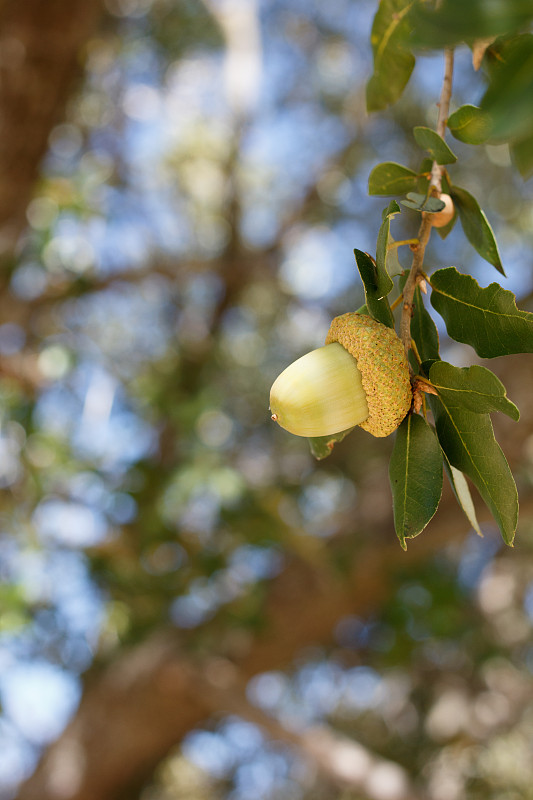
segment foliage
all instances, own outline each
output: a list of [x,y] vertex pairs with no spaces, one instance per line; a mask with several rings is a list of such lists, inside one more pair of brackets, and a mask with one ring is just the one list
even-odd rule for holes
[[[98,732],[118,727],[105,764],[124,756],[117,772],[125,782],[114,796],[313,800],[341,796],[374,799],[406,780],[406,796],[440,797],[442,785],[479,800],[529,797],[531,781],[529,692],[533,581],[528,493],[531,489],[531,377],[520,353],[532,336],[527,306],[486,275],[503,263],[517,297],[530,288],[531,204],[480,99],[506,41],[492,42],[480,74],[458,73],[453,96],[464,109],[472,100],[481,111],[455,121],[450,141],[431,127],[441,62],[414,40],[416,3],[383,2],[368,43],[374,0],[313,4],[290,0],[249,3],[108,0],[103,27],[85,46],[86,78],[49,140],[50,146],[27,213],[28,228],[2,274],[0,290],[0,663],[0,782],[7,798],[49,744],[33,795],[48,800],[48,766],[67,752],[81,753],[68,773],[84,783],[105,771]],[[359,306],[387,325],[397,325],[420,213],[441,207],[429,189],[434,157],[446,162],[450,143],[457,160],[442,174],[442,186],[464,210],[428,244],[424,274],[414,289],[410,358],[422,405],[389,440],[376,440],[357,429],[310,442],[317,465],[304,442],[275,429],[268,416],[268,387],[283,365],[322,342],[331,316]],[[511,542],[517,507],[512,478],[494,437],[490,413],[525,498],[516,551],[501,546],[491,511]],[[349,788],[318,759],[342,765],[350,746],[369,771]],[[118,698],[123,688],[129,710],[148,708],[148,726],[128,725]],[[403,546],[425,524],[428,532],[402,552],[393,534],[387,461],[391,453],[392,510]],[[468,355],[470,347],[505,357],[493,367],[504,383]],[[368,97],[380,113],[365,116],[363,82],[375,53],[378,62]],[[178,659],[151,677],[150,662],[163,645]],[[514,19],[497,29],[510,40],[526,19],[513,1]],[[317,726],[341,736],[337,751],[312,738]],[[34,35],[20,69],[39,60],[39,35]],[[130,736],[149,740],[141,759],[130,758]],[[514,160],[521,146],[527,163],[527,138],[522,131],[510,142]],[[172,725],[183,725],[169,749],[156,747]],[[264,86],[253,93],[258,48]],[[88,738],[71,738],[88,715]],[[23,118],[16,118],[16,135],[25,143]],[[450,499],[443,466],[462,512]],[[229,69],[240,51],[246,68]],[[73,727],[60,733],[70,714],[77,714]]]
[[[402,545],[424,529],[435,512],[441,495],[442,468],[434,465],[435,458],[466,474],[473,481],[497,521],[504,541],[512,545],[518,517],[518,496],[507,462],[495,441],[488,413],[501,410],[518,420],[518,410],[507,399],[498,379],[483,367],[459,371],[441,361],[435,329],[421,309],[422,295],[417,289],[416,316],[412,323],[419,361],[420,387],[437,395],[430,400],[436,428],[418,421],[415,407],[398,431],[390,468],[396,531]],[[377,111],[399,100],[414,65],[413,44],[448,45],[488,34],[505,33],[505,38],[492,41],[485,59],[490,82],[479,109],[467,103],[444,121],[458,140],[476,145],[492,137],[514,143],[530,135],[533,68],[530,63],[531,35],[513,30],[530,19],[531,12],[518,2],[486,17],[477,9],[461,15],[461,25],[455,25],[456,9],[452,0],[431,11],[423,3],[381,0],[372,31],[374,71],[367,88],[368,111]],[[450,338],[471,345],[481,357],[490,358],[511,353],[527,353],[533,351],[533,313],[517,310],[513,294],[495,283],[483,290],[475,279],[450,266],[427,276],[414,259],[410,279],[427,279],[432,307],[443,316]],[[444,205],[438,197],[443,176],[466,236],[473,248],[501,273],[505,275],[493,230],[474,195],[456,185],[444,167],[458,160],[437,130],[418,125],[412,129],[416,143],[433,161],[425,195],[415,190],[424,174],[390,161],[374,166],[369,177],[369,195],[406,195],[401,204],[424,215],[439,211]],[[391,313],[387,297],[395,287],[387,272],[384,248],[390,248],[390,214],[386,209],[377,242],[376,262],[356,249],[356,261],[364,284],[367,310],[377,320],[391,326]],[[442,98],[451,90],[451,74],[445,80]],[[454,488],[460,479],[463,497],[467,486],[455,472]],[[423,220],[419,236],[428,235]],[[456,217],[443,229],[446,236]],[[408,299],[407,314],[414,313]],[[400,293],[407,285],[402,279]],[[500,62],[490,61],[497,54]],[[425,242],[414,246],[425,249]],[[395,204],[394,215],[401,209]]]

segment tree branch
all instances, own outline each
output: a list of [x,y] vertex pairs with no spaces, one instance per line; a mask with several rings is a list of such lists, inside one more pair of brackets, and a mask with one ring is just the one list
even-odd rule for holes
[[[410,325],[413,312],[413,298],[419,274],[423,266],[425,251],[431,232],[431,215],[422,211],[422,219],[418,234],[419,244],[411,246],[414,254],[412,264],[403,292],[403,301],[402,314],[400,322],[400,337],[403,343],[406,355],[411,347]],[[452,89],[454,54],[452,49],[445,49],[445,67],[440,99],[437,126],[437,132],[443,139],[447,122]],[[441,193],[442,166],[433,161],[429,189],[429,194],[437,196]]]

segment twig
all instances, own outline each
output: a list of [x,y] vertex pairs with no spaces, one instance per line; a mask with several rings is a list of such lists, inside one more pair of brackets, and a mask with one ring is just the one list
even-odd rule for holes
[[[412,246],[413,252],[413,259],[411,268],[403,290],[403,305],[400,326],[400,335],[407,355],[411,345],[410,323],[413,312],[413,301],[418,275],[422,270],[425,251],[431,232],[431,216],[423,212],[422,219],[418,234],[418,245]],[[444,136],[449,109],[452,88],[453,70],[453,61],[454,57],[452,49],[445,49],[445,68],[439,106],[439,110],[437,126],[437,132],[442,138]],[[441,186],[443,167],[434,161],[432,167],[428,194],[438,196],[441,192]]]

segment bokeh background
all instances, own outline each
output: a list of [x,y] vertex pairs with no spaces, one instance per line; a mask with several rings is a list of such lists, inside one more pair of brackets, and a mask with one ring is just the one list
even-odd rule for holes
[[[391,159],[416,169],[421,159],[412,136],[412,125],[435,125],[443,66],[441,53],[421,53],[407,91],[398,106],[372,117],[365,111],[365,83],[371,72],[370,32],[375,0],[111,0],[91,4],[9,0],[0,7],[0,61],[3,152],[0,185],[0,688],[0,797],[21,799],[262,800],[527,800],[533,797],[533,363],[530,355],[491,362],[523,413],[520,423],[495,419],[496,432],[516,476],[523,509],[514,549],[505,548],[493,523],[476,500],[484,538],[474,535],[448,488],[429,528],[403,552],[394,535],[386,464],[393,444],[356,431],[324,462],[313,461],[306,441],[279,430],[269,419],[268,392],[273,379],[293,359],[322,344],[331,318],[364,302],[352,248],[373,252],[385,200],[367,197],[368,173],[377,162]],[[478,197],[495,230],[507,275],[503,285],[516,293],[521,307],[532,309],[533,193],[512,168],[507,145],[471,146],[453,143],[460,160],[451,177]],[[454,265],[487,284],[497,276],[471,249],[458,226],[445,241],[432,237],[426,268]],[[458,49],[452,106],[479,101],[485,84],[466,47]],[[479,361],[471,349],[448,344],[442,330],[442,353],[458,366]],[[418,216],[407,209],[392,225],[396,240],[416,235]]]

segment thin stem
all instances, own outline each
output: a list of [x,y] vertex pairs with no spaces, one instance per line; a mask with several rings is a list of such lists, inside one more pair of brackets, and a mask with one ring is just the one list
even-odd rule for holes
[[[450,102],[452,91],[454,56],[454,49],[445,49],[444,54],[444,74],[439,105],[438,117],[436,130],[440,137],[444,138],[449,111]],[[433,161],[430,186],[434,186],[440,194],[441,191],[441,184],[443,167]]]
[[391,303],[390,307],[391,311],[394,311],[398,306],[401,302],[403,298],[403,293],[402,293]]
[[[430,237],[432,225],[431,216],[424,212],[418,234],[418,245],[412,246],[413,252],[413,259],[411,268],[403,290],[403,305],[400,323],[400,335],[407,355],[411,345],[411,338],[410,327],[413,310],[413,301],[418,275],[422,273],[425,249]],[[444,74],[439,106],[437,132],[440,136],[444,137],[449,110],[452,88],[454,55],[452,49],[446,49],[444,54],[445,62]],[[434,162],[433,163],[428,194],[438,196],[441,192],[441,187],[443,167]]]
[[418,239],[413,238],[411,239],[400,240],[392,242],[387,245],[387,250],[389,251],[395,248],[405,245],[410,245],[414,244],[414,245],[418,244]]

